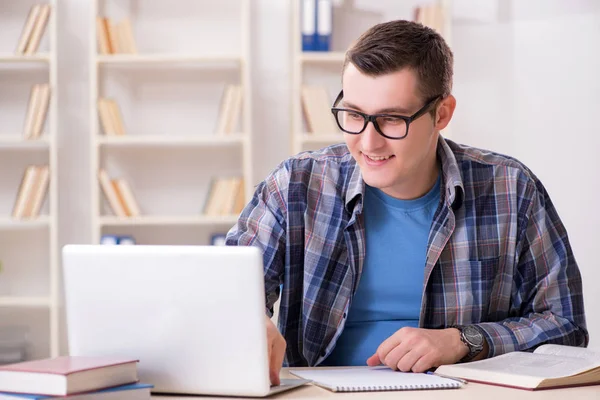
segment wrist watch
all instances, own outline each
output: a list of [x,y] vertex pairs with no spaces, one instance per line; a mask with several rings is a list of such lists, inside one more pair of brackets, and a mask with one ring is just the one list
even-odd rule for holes
[[469,348],[469,352],[464,358],[459,361],[466,362],[470,361],[478,355],[482,351],[484,347],[485,339],[479,328],[474,325],[455,325],[451,327],[458,329],[460,333],[460,338],[463,343]]

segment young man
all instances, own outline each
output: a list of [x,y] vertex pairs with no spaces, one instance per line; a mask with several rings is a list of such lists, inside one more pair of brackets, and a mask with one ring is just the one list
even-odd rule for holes
[[[457,102],[452,95],[453,54],[441,36],[425,26],[408,21],[394,21],[371,27],[348,51],[342,77],[342,90],[332,109],[347,143],[288,158],[259,185],[252,199],[227,237],[227,245],[256,245],[263,250],[272,382],[276,385],[283,360],[290,366],[384,364],[396,370],[421,372],[443,364],[469,361],[513,351],[528,350],[546,342],[585,347],[588,343],[580,275],[564,227],[543,185],[527,167],[513,158],[457,144],[439,135],[451,119]],[[282,287],[279,321],[280,334],[269,318]]]

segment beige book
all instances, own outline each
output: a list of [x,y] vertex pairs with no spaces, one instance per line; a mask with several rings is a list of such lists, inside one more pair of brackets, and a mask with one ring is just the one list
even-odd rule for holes
[[227,122],[226,126],[225,133],[229,134],[234,133],[238,126],[242,107],[243,93],[241,85],[234,85],[233,90],[233,94],[231,102],[231,106],[229,110],[229,114],[227,116]]
[[204,214],[208,216],[215,216],[219,215],[220,211],[220,200],[224,187],[227,183],[225,179],[221,178],[213,178],[207,198],[204,209]]
[[34,218],[39,216],[42,207],[45,200],[49,184],[50,176],[50,171],[48,165],[44,165],[37,168],[38,172],[36,182],[34,186],[34,190],[33,197],[31,203],[31,211],[26,215]]
[[233,214],[235,215],[239,215],[243,210],[246,204],[245,199],[245,187],[243,179],[241,179],[241,180],[238,192],[236,196],[236,199],[232,213]]
[[220,208],[219,215],[228,215],[232,214],[235,203],[235,199],[237,194],[237,190],[239,186],[239,183],[241,180],[235,177],[231,177],[226,179],[225,189],[223,191],[222,200],[220,203]]
[[27,139],[31,138],[33,130],[35,119],[37,112],[37,108],[39,105],[39,98],[41,91],[41,84],[36,84],[32,86],[32,87],[25,119],[23,133],[23,137]]
[[38,167],[31,165],[26,168],[24,173],[13,209],[12,216],[19,219],[25,217],[27,212],[30,208],[29,204],[30,204],[33,194],[38,172]]
[[219,117],[216,130],[216,134],[222,135],[226,133],[228,118],[235,93],[234,85],[227,84],[225,87],[221,101],[220,106]]
[[108,100],[104,98],[99,98],[97,102],[98,112],[100,123],[103,131],[105,135],[117,135],[117,131],[114,125],[111,109]]
[[98,16],[96,19],[96,32],[98,48],[98,53],[105,55],[111,54],[111,50],[107,31],[106,30],[106,26],[103,17]]
[[40,137],[42,133],[45,123],[48,112],[51,96],[51,89],[49,84],[42,84],[40,87],[40,93],[38,99],[38,105],[35,110],[34,122],[32,131],[30,137],[34,139]]
[[534,352],[512,352],[474,362],[440,366],[435,370],[436,374],[476,382],[531,390],[595,384],[600,384],[600,353],[589,349],[562,345],[546,344],[538,347]]
[[133,33],[131,22],[128,17],[122,20],[122,21],[118,23],[117,29],[118,33],[119,43],[122,48],[124,53],[133,54],[137,54],[137,49]]
[[121,53],[121,49],[119,45],[118,34],[116,26],[112,22],[109,17],[104,19],[104,20],[108,38],[112,54],[116,54]]
[[110,179],[108,175],[104,169],[100,169],[98,173],[99,182],[103,190],[103,192],[111,208],[116,216],[121,217],[127,217],[127,213],[120,201],[118,194],[114,188]]
[[21,34],[16,50],[16,54],[24,54],[32,34],[41,9],[41,5],[37,4],[31,6],[28,16],[22,30]]
[[48,21],[50,16],[51,10],[51,6],[47,4],[42,5],[37,19],[35,25],[31,34],[30,40],[26,47],[25,54],[31,55],[35,53],[38,49],[40,43],[45,32]]
[[125,207],[129,216],[136,217],[140,216],[141,214],[139,205],[128,182],[124,179],[117,179],[113,181]]
[[116,132],[116,134],[122,136],[126,134],[124,126],[123,121],[122,115],[119,107],[115,100],[111,99],[107,99],[108,107],[110,111],[111,118],[113,126]]

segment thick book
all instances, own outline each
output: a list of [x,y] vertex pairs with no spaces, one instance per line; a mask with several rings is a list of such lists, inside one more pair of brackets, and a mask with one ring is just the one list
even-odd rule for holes
[[[155,386],[148,384],[135,383],[137,384],[124,385],[96,391],[68,396],[61,396],[60,399],[75,400],[146,400],[151,398],[150,390]],[[36,400],[55,399],[58,397],[52,396],[30,394],[0,393],[0,400],[21,400],[19,399]]]
[[64,356],[54,358],[30,361],[7,365],[0,367],[0,392],[5,392],[62,396],[108,388],[138,382],[137,367],[138,360],[101,357],[82,357]]
[[475,382],[531,390],[600,384],[600,352],[596,352],[583,348],[559,345],[547,344],[539,347],[533,352],[513,352],[482,360],[463,364],[447,365],[440,366],[435,372],[441,375],[460,378]]
[[303,370],[290,370],[290,373],[300,378],[310,380],[313,384],[335,392],[393,391],[408,390],[453,389],[462,387],[463,383],[456,380],[423,373],[412,373],[395,371],[385,367],[348,367],[331,369],[323,368]]

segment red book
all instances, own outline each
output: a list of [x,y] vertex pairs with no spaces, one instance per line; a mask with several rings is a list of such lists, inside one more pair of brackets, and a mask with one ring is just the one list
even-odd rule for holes
[[97,390],[127,384],[138,382],[137,367],[138,360],[103,357],[83,357],[65,356],[55,358],[23,362],[0,367],[0,392],[7,392],[37,394],[61,396]]

